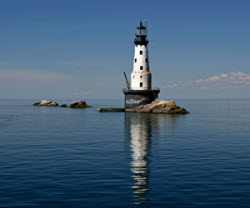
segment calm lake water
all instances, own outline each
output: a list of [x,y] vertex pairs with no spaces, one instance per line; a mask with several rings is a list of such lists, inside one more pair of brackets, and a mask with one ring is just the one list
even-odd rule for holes
[[186,107],[191,113],[187,115],[166,115],[135,113],[97,113],[96,108],[114,106],[118,107],[123,105],[123,101],[88,100],[88,104],[95,106],[88,109],[74,109],[32,106],[33,101],[0,101],[0,207],[61,207],[171,207],[250,207],[250,100],[177,100],[177,104]]

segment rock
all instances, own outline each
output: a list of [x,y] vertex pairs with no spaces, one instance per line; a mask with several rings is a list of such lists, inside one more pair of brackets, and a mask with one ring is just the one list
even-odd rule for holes
[[56,106],[60,105],[56,102],[46,100],[42,100],[39,102],[37,102],[32,105],[36,106]]
[[[57,102],[46,100],[42,100],[40,101],[35,103],[32,105],[39,106],[53,106],[57,107],[55,106],[64,107],[69,107],[65,104],[61,104],[60,106]],[[88,105],[86,105],[88,104],[84,101],[76,101],[72,102],[69,106],[71,108],[82,108],[93,107]]]
[[56,102],[52,102],[47,105],[48,106],[58,106],[60,105]]
[[32,105],[39,106],[45,105],[51,103],[51,101],[46,100],[42,100],[40,101],[35,103]]
[[176,104],[174,100],[171,100],[169,104],[170,107],[176,107]]
[[184,108],[179,107],[181,106],[177,106],[174,100],[169,101],[167,100],[163,100],[155,99],[155,101],[154,101],[149,104],[144,105],[136,107],[132,109],[126,109],[126,111],[133,112],[141,112],[154,113],[158,113],[175,114],[186,114],[190,113]]
[[74,101],[68,106],[71,108],[84,108],[93,107],[88,105],[86,105],[88,104],[84,101]]

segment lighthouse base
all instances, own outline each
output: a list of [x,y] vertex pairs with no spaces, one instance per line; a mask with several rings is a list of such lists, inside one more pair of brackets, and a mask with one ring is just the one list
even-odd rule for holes
[[160,91],[159,89],[149,90],[132,90],[124,89],[123,92],[125,95],[125,109],[132,109],[138,106],[148,104],[155,100],[157,98]]

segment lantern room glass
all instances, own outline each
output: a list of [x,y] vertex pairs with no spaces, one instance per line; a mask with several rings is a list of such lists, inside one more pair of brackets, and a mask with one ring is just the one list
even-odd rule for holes
[[137,31],[136,35],[139,35],[137,36],[141,35],[146,36],[147,34],[147,33],[146,29],[137,29]]

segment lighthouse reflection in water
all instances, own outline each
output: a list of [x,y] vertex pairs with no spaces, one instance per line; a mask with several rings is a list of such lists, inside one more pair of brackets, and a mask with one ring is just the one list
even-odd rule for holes
[[132,187],[134,194],[134,199],[136,204],[146,203],[147,199],[146,194],[150,190],[148,186],[149,174],[149,166],[148,168],[149,162],[148,157],[150,153],[151,135],[151,119],[145,118],[145,114],[137,113],[126,113],[126,124],[129,125],[127,129],[130,129],[130,133],[131,139],[130,143],[131,151],[131,156],[132,160],[131,163],[131,168],[132,178],[134,179],[134,183]]
[[134,204],[144,204],[148,202],[148,195],[151,190],[149,186],[150,172],[150,164],[151,146],[151,142],[158,142],[156,141],[151,141],[152,133],[157,134],[158,129],[159,125],[159,121],[162,124],[166,123],[159,120],[168,120],[167,123],[169,123],[169,119],[171,120],[170,122],[174,122],[174,118],[166,118],[165,116],[153,114],[137,113],[125,113],[125,123],[126,127],[125,128],[130,139],[131,163],[130,162],[131,176],[133,179],[133,183],[131,186],[133,192],[134,198]]

